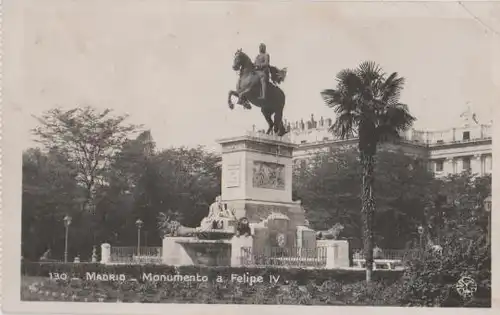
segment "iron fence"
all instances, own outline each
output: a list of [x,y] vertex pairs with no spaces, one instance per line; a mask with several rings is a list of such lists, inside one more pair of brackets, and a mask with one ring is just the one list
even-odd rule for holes
[[[388,269],[390,270],[404,268],[406,262],[419,257],[419,255],[422,255],[422,251],[418,249],[406,249],[401,250],[397,249],[383,249],[379,250],[374,250],[373,261],[373,269]],[[364,268],[365,266],[365,259],[364,255],[363,250],[358,250],[353,253],[353,267]]]
[[[391,260],[406,261],[404,260],[412,259],[418,257],[421,253],[421,251],[417,249],[401,249],[403,250],[397,249],[384,249],[379,252],[374,253],[374,259]],[[359,250],[353,253],[353,259],[364,259],[363,250]]]
[[273,247],[268,247],[258,251],[254,251],[249,247],[247,248],[242,248],[241,253],[241,264],[245,266],[276,267],[311,267],[320,268],[326,266],[327,252],[327,247],[306,248],[296,247],[287,248]]
[[119,263],[142,264],[158,264],[162,262],[162,247],[140,247],[139,252],[137,247],[111,247],[111,263]]

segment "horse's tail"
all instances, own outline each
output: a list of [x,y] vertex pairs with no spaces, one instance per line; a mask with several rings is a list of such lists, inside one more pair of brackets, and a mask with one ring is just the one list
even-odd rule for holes
[[279,84],[283,82],[285,80],[287,73],[287,68],[279,69],[273,66],[271,66],[270,69],[271,79],[275,84]]

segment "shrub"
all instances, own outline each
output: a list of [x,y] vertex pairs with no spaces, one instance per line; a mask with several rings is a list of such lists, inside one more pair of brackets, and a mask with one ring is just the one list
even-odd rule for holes
[[[378,291],[365,289],[364,271],[352,270],[322,270],[258,268],[203,267],[191,266],[179,267],[155,265],[115,265],[56,263],[22,263],[24,279],[41,279],[37,285],[42,287],[35,288],[24,286],[21,291],[23,300],[64,300],[116,302],[118,300],[123,302],[168,303],[271,304],[332,305],[385,305],[386,301],[381,299],[386,287],[397,281],[403,273],[396,271],[376,270],[375,275],[379,280],[375,283]],[[141,274],[150,272],[156,274],[167,274],[171,273],[208,275],[208,282],[184,282],[166,281],[162,282],[142,281]],[[90,281],[85,278],[85,272],[127,274],[127,280],[134,278],[140,281]],[[264,277],[264,282],[252,285],[231,281],[230,274],[241,274],[245,274]],[[49,272],[69,275],[67,280],[50,280],[47,276]],[[266,279],[269,275],[280,276],[280,282],[275,284]],[[57,295],[41,295],[36,292],[52,292]],[[217,275],[223,276],[223,281],[217,281]]]
[[[384,282],[375,282],[366,287],[364,280],[346,285],[332,280],[326,281],[320,285],[312,281],[305,285],[300,285],[295,281],[285,284],[260,283],[256,285],[251,285],[232,282],[227,279],[222,282],[211,281],[204,283],[166,282],[147,282],[141,283],[133,281],[121,282],[101,282],[81,280],[57,281],[44,279],[40,282],[25,284],[20,292],[23,300],[67,301],[114,302],[170,303],[243,304],[280,304],[303,305],[394,305],[394,294],[390,291],[393,285],[386,286]],[[392,299],[386,299],[392,295]]]
[[[401,293],[400,303],[405,305],[418,306],[440,306],[461,307],[465,306],[486,307],[491,307],[491,258],[489,245],[487,245],[484,238],[472,239],[457,237],[450,237],[445,240],[442,253],[427,252],[409,262],[402,280],[404,284]],[[472,299],[464,298],[459,295],[456,289],[456,284],[464,275],[473,279],[477,285],[477,289]]]

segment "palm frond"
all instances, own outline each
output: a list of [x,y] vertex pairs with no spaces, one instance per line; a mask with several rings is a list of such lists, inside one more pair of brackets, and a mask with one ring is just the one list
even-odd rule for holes
[[338,116],[334,124],[330,127],[330,131],[336,136],[342,139],[346,139],[350,137],[354,134],[354,130],[357,126],[359,122],[359,118],[356,114],[349,111],[345,111],[345,112]]
[[400,95],[404,87],[405,81],[404,77],[398,77],[398,73],[394,72],[386,79],[384,83],[381,87],[381,101],[387,103],[394,103],[399,101]]
[[324,90],[320,93],[323,99],[328,107],[333,108],[340,104],[341,99],[341,95],[340,91],[331,89],[327,89],[325,90]]
[[[334,134],[342,138],[346,138],[355,133],[359,134],[361,142],[368,144],[381,141],[385,141],[399,136],[400,132],[410,128],[415,119],[409,112],[408,106],[399,102],[405,79],[394,72],[387,76],[379,65],[372,61],[364,61],[355,70],[345,69],[336,74],[337,84],[335,89],[324,90],[321,95],[326,105],[334,110],[337,116],[336,121],[330,129]],[[358,129],[362,127],[362,132]]]
[[365,61],[360,64],[356,70],[356,74],[361,77],[363,77],[363,75],[373,75],[374,77],[378,77],[382,75],[383,73],[382,69],[376,62],[372,61]]
[[366,87],[368,87],[375,83],[376,84],[378,80],[384,76],[382,69],[376,62],[370,61],[363,61],[355,71],[355,73],[361,80]]
[[383,142],[393,140],[391,139],[399,138],[399,134],[409,129],[412,125],[415,119],[409,112],[408,107],[406,104],[397,103],[387,107],[385,114],[379,116],[379,122],[377,128],[377,134],[379,141]]
[[410,113],[407,104],[396,103],[389,107],[387,111],[388,124],[392,125],[396,129],[400,131],[404,131],[409,129],[412,125],[415,119]]
[[363,86],[363,82],[361,80],[357,75],[355,71],[348,69],[344,69],[339,72],[336,77],[337,83],[337,90],[342,93],[353,94],[358,93]]
[[341,84],[349,83],[349,81],[354,74],[354,76],[356,75],[353,70],[349,69],[343,69],[337,73],[336,78],[337,82]]

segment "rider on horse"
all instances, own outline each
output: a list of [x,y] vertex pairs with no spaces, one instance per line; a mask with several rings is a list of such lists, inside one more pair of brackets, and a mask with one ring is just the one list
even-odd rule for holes
[[[260,108],[269,126],[267,133],[269,134],[274,130],[275,134],[282,136],[286,133],[283,123],[283,109],[285,105],[285,95],[282,89],[278,85],[285,80],[287,72],[287,68],[279,69],[269,64],[270,58],[266,51],[266,46],[260,43],[260,53],[256,58],[254,63],[240,48],[235,52],[232,69],[239,72],[239,76],[235,91],[229,90],[227,100],[229,108],[233,109],[234,105],[232,99],[233,95],[238,98],[237,103],[248,109],[252,108],[252,105]],[[260,82],[261,87],[259,95],[255,92]]]
[[259,47],[259,54],[256,58],[254,64],[256,72],[259,75],[261,83],[261,94],[259,99],[265,99],[266,97],[267,83],[268,85],[270,74],[270,57],[266,50],[266,44],[261,43]]

